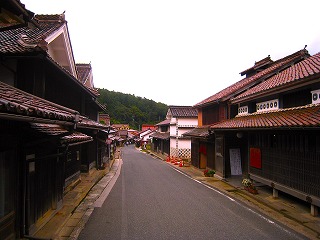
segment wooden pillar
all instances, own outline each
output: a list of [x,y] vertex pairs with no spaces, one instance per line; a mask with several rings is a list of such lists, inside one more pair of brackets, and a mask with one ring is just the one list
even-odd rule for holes
[[278,190],[274,188],[273,189],[273,198],[278,198]]
[[316,216],[318,216],[318,207],[312,204],[311,205],[311,215],[315,217]]

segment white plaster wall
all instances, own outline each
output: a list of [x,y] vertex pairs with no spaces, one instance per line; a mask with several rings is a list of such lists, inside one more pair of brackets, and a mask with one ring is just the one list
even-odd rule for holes
[[178,122],[178,126],[183,126],[181,125],[188,126],[192,126],[196,127],[198,123],[198,119],[196,118],[179,118]]
[[176,136],[176,126],[174,125],[170,125],[170,136]]
[[185,149],[186,148],[190,149],[189,148],[191,149],[191,140],[189,139],[179,139],[179,144],[178,142],[179,148]]

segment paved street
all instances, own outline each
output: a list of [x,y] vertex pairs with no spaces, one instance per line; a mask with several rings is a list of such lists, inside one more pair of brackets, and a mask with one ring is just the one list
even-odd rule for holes
[[231,198],[216,190],[190,178],[164,162],[138,151],[132,146],[122,147],[122,157],[123,163],[119,177],[103,204],[95,208],[78,239],[304,239],[300,235],[289,230]]

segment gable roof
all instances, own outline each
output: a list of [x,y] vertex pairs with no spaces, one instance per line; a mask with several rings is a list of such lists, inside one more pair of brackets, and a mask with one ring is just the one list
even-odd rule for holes
[[320,53],[318,53],[290,67],[266,80],[232,99],[232,102],[235,103],[248,98],[257,97],[257,95],[265,94],[267,92],[274,91],[281,88],[287,88],[289,85],[302,83],[306,81],[309,81],[311,77],[314,78],[320,78]]
[[98,90],[94,88],[93,77],[91,63],[87,64],[83,63],[77,63],[76,66],[77,73],[78,79],[82,84],[86,86],[89,90],[97,96],[99,95],[99,94]]
[[191,106],[169,106],[168,113],[170,112],[172,117],[176,118],[179,117],[192,117],[194,118],[198,116],[198,112],[197,109],[196,109]]
[[34,20],[38,23],[39,27],[31,29],[28,27],[23,27],[11,30],[3,31],[0,37],[0,53],[5,54],[18,55],[36,52],[40,52],[51,57],[54,61],[64,68],[76,78],[76,71],[74,58],[71,44],[66,20],[63,12],[63,14],[41,15],[35,15]]
[[308,127],[314,128],[315,127],[320,127],[320,104],[310,104],[310,105],[285,109],[281,109],[265,113],[255,113],[242,116],[235,117],[235,118],[211,125],[210,128],[214,130],[231,130],[248,129],[246,130],[255,129],[268,129],[275,128],[282,129],[286,128],[295,129],[304,129]]
[[194,107],[201,107],[211,103],[228,100],[238,94],[252,86],[254,86],[258,82],[271,76],[289,66],[293,63],[301,60],[309,56],[308,51],[304,49],[290,55],[276,61],[268,68],[259,72],[251,77],[245,78],[231,85],[217,93],[194,105]]
[[15,29],[3,31],[0,36],[0,53],[9,53],[13,54],[30,52],[37,51],[47,51],[47,43],[44,39],[49,36],[63,26],[65,22],[64,16],[58,15],[38,15],[34,18],[42,28],[35,28],[31,29],[27,27],[23,27]]

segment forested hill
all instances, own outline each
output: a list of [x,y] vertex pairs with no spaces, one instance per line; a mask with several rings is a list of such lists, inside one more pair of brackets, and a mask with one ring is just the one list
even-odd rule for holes
[[106,89],[98,89],[100,95],[97,100],[102,104],[106,105],[107,111],[110,117],[111,124],[123,123],[124,124],[129,124],[132,129],[141,130],[141,124],[156,124],[165,119],[168,108],[169,107],[165,104],[130,94],[125,94],[120,92],[110,91]]

